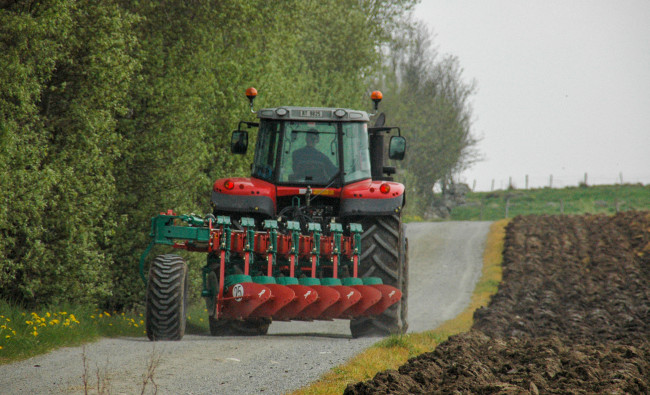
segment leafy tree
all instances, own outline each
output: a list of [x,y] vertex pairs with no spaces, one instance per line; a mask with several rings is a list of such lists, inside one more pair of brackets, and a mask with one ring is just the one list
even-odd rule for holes
[[408,153],[402,165],[404,169],[402,177],[409,192],[414,194],[407,209],[412,213],[421,215],[433,201],[432,187],[438,182],[444,189],[451,181],[453,176],[477,159],[475,148],[477,141],[471,132],[471,108],[469,100],[475,89],[475,85],[464,81],[458,59],[452,56],[441,57],[432,45],[430,32],[420,23],[413,23],[405,31],[401,31],[388,49],[387,72],[382,80],[387,92],[384,108],[392,124],[397,124],[405,131],[409,141]]
[[113,260],[105,251],[116,228],[109,203],[115,196],[113,165],[121,153],[121,141],[115,130],[115,117],[124,111],[123,103],[128,86],[137,64],[129,52],[134,42],[129,32],[132,18],[111,2],[73,1],[60,0],[40,3],[17,2],[1,10],[3,72],[0,76],[3,88],[0,104],[3,128],[2,177],[3,213],[0,219],[2,258],[2,297],[26,303],[55,303],[62,300],[97,301],[110,294],[111,285],[107,270]]

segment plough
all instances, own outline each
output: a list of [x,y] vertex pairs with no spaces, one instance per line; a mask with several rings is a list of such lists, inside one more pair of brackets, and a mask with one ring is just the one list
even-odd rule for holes
[[202,271],[203,287],[201,294],[205,299],[210,317],[215,320],[245,320],[251,318],[268,318],[280,321],[349,319],[380,314],[400,300],[402,293],[399,289],[382,283],[381,277],[358,278],[362,228],[360,224],[350,223],[345,236],[342,224],[330,222],[324,233],[319,223],[307,223],[308,234],[302,234],[300,222],[288,220],[282,227],[287,233],[280,233],[278,220],[263,220],[263,231],[256,231],[254,218],[243,217],[234,229],[230,217],[209,215],[204,218],[193,215],[176,215],[170,211],[152,218],[151,243],[140,260],[140,272],[145,283],[144,268],[145,259],[154,244],[168,245],[176,249],[208,253],[207,262]]

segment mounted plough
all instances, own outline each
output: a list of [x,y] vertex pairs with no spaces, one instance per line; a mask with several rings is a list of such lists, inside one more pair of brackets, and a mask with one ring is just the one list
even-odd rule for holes
[[[379,277],[358,278],[362,226],[356,223],[349,223],[346,236],[342,224],[331,222],[325,234],[318,223],[307,223],[308,234],[302,234],[300,222],[288,220],[283,227],[286,233],[280,233],[277,220],[267,220],[263,222],[264,231],[256,231],[254,218],[243,217],[234,229],[230,217],[209,215],[203,218],[192,215],[176,215],[171,211],[152,218],[151,244],[140,260],[141,277],[147,282],[144,272],[145,258],[154,244],[169,245],[176,249],[208,253],[207,262],[202,271],[203,287],[201,294],[205,299],[214,335],[233,334],[232,321],[263,320],[321,320],[344,319],[378,315],[400,300],[402,293],[399,289],[382,283]],[[148,311],[148,334],[152,339],[167,338],[168,329],[164,322],[172,323],[171,333],[178,333],[175,327],[181,323],[177,317],[185,307],[185,278],[181,277],[167,284],[155,272],[160,269],[154,263],[151,268],[149,289],[149,299],[156,299],[147,306],[162,305],[169,300],[173,302],[168,314],[154,317],[157,312]],[[219,322],[232,324],[225,331]]]

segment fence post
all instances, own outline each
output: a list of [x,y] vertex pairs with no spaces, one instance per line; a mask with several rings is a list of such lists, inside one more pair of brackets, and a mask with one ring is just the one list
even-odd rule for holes
[[529,176],[527,173],[525,176],[525,189],[527,190],[529,186]]
[[508,197],[506,198],[505,213],[505,217],[506,219],[509,218],[509,211],[510,197]]

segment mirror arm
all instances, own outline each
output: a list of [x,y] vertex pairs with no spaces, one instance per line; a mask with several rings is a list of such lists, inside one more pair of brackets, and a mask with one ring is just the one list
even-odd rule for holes
[[241,128],[242,124],[244,124],[249,128],[255,127],[259,127],[259,123],[257,122],[240,121],[238,125],[238,130],[239,130],[243,129]]

